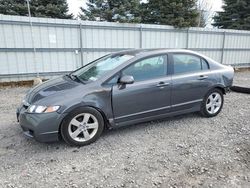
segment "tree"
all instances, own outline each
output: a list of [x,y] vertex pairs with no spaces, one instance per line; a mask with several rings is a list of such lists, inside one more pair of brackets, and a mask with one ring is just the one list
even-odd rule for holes
[[141,21],[140,8],[140,0],[88,0],[86,9],[82,7],[81,8],[82,13],[79,14],[79,16],[82,20],[99,21],[120,22],[134,23],[138,23]]
[[26,2],[25,0],[0,0],[0,14],[13,15],[27,16],[28,14]]
[[[34,17],[43,17],[54,18],[69,19],[73,18],[73,14],[68,14],[68,5],[66,0],[30,0],[30,5],[31,15]],[[0,14],[14,15],[27,16],[28,14],[27,5],[26,0],[0,0]]]
[[219,28],[230,29],[249,30],[250,30],[250,1],[248,0],[224,0],[223,10],[225,11],[221,12],[218,12],[217,15],[214,16],[214,22],[212,25],[217,27]]
[[144,16],[143,17],[142,22],[144,23],[157,24],[172,25],[175,27],[179,28],[197,26],[197,21],[198,13],[196,5],[196,0],[150,0],[146,3],[143,3],[142,6],[143,10],[142,11]]

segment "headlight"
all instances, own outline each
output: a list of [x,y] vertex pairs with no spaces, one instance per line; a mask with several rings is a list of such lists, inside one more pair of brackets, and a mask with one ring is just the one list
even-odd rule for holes
[[46,113],[53,112],[57,111],[60,107],[61,106],[46,106],[34,105],[30,105],[28,109],[28,112],[33,113]]

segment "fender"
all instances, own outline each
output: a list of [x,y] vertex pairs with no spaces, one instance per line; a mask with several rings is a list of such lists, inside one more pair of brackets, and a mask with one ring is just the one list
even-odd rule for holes
[[94,108],[99,111],[102,115],[104,119],[107,123],[108,128],[109,127],[113,126],[113,120],[112,122],[113,116],[112,106],[111,97],[112,93],[111,92],[111,88],[104,88],[97,90],[91,94],[87,94],[80,99],[78,100],[81,101],[81,102],[74,104],[67,108],[63,109],[62,109],[61,113],[66,115],[75,109],[81,107],[90,107]]

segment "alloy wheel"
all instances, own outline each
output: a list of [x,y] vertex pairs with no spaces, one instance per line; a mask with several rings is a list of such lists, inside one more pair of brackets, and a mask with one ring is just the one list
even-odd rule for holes
[[211,93],[207,99],[206,104],[206,109],[208,113],[212,115],[217,113],[220,109],[222,105],[222,98],[220,94],[216,92],[212,92],[214,93]]
[[79,142],[85,142],[89,140],[95,136],[98,130],[99,125],[98,122],[97,118],[93,115],[89,113],[83,113],[76,115],[70,122],[68,127],[68,131],[71,138],[76,141]]

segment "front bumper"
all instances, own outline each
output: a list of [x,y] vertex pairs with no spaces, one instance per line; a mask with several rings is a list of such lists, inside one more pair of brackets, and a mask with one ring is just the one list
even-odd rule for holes
[[33,113],[28,113],[26,108],[22,106],[17,109],[16,115],[20,125],[23,130],[25,136],[31,138],[33,138],[40,142],[49,142],[58,141],[59,137],[59,131],[60,123],[61,123],[64,116],[63,115],[56,112],[48,113],[43,113],[39,114]]

